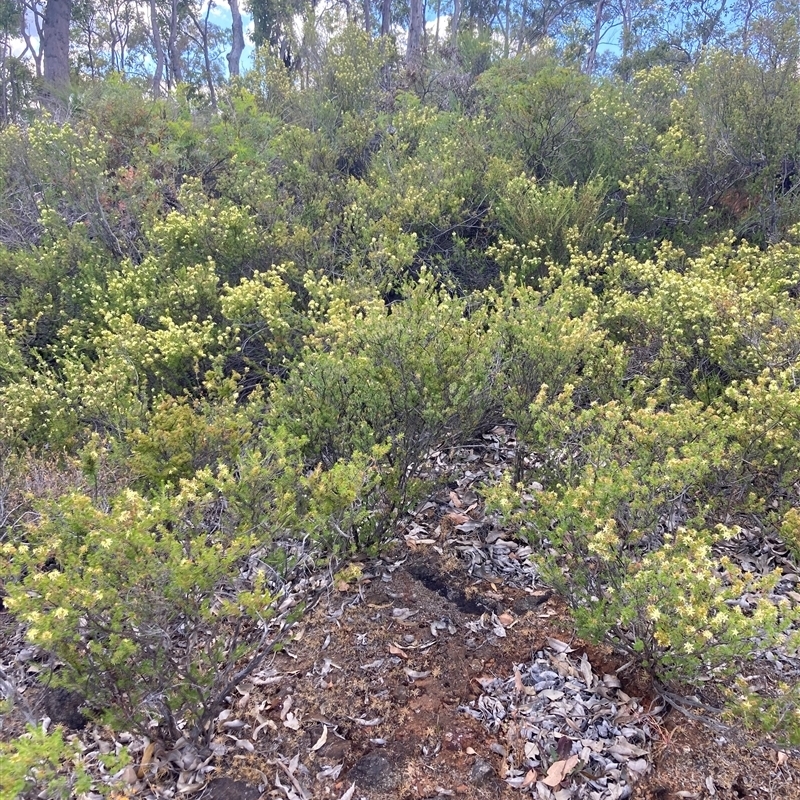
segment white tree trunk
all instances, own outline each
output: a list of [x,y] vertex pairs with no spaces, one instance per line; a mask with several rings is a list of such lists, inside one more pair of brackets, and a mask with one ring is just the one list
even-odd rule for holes
[[160,32],[160,26],[157,13],[156,0],[149,0],[151,24],[151,33],[155,55],[155,68],[152,83],[152,91],[154,98],[160,97],[161,93],[162,83],[165,61],[165,57]]
[[238,0],[228,0],[232,19],[232,46],[231,50],[227,55],[227,59],[230,77],[239,77],[240,73],[240,64],[241,58],[245,45],[243,33],[243,26],[241,13],[239,7]]

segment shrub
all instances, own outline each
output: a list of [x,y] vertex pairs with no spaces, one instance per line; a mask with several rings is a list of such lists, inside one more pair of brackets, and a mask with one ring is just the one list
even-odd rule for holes
[[[638,409],[617,401],[576,410],[569,387],[551,402],[544,388],[531,408],[536,455],[543,460],[546,487],[523,507],[510,481],[495,495],[495,502],[508,512],[517,507],[517,513],[511,515],[536,545],[543,578],[561,592],[573,608],[579,632],[638,655],[649,669],[663,679],[695,680],[701,673],[730,673],[755,645],[780,641],[785,629],[800,616],[785,603],[776,603],[767,598],[780,576],[779,571],[762,578],[744,572],[727,558],[721,558],[714,548],[737,534],[737,529],[713,523],[726,499],[719,496],[719,481],[737,455],[723,419],[712,410],[687,401],[667,410],[657,409],[654,402]],[[746,591],[764,596],[745,614],[738,602]]]
[[11,742],[0,742],[0,796],[9,800],[27,800],[31,798],[46,797],[55,800],[66,800],[89,790],[92,784],[81,758],[81,751],[78,743],[65,741],[62,730],[58,727],[49,732],[41,727],[29,725],[25,733]]
[[271,397],[273,425],[282,424],[289,435],[304,443],[301,449],[308,464],[330,469],[342,461],[364,459],[377,444],[385,453],[386,471],[383,478],[388,512],[403,507],[413,491],[420,463],[432,447],[458,441],[471,434],[492,403],[493,355],[487,328],[487,309],[479,305],[468,310],[465,302],[434,288],[431,277],[424,273],[417,284],[406,286],[406,298],[388,308],[378,299],[355,304],[347,300],[341,284],[320,283],[311,304],[315,320],[308,342],[285,383],[276,384]]
[[179,493],[148,499],[130,489],[113,498],[109,510],[98,509],[85,494],[68,494],[44,509],[38,522],[29,526],[24,537],[3,545],[6,605],[27,627],[28,640],[54,654],[62,665],[52,673],[53,683],[80,691],[90,704],[114,724],[146,730],[152,717],[164,722],[164,734],[175,739],[183,733],[198,740],[206,735],[222,700],[242,673],[234,670],[245,655],[253,667],[268,651],[264,633],[254,646],[249,629],[271,614],[271,600],[262,576],[256,579],[256,593],[237,583],[240,564],[254,547],[254,536],[231,529],[209,475],[182,484]]
[[576,275],[554,269],[542,291],[516,285],[513,277],[507,281],[504,293],[498,298],[494,324],[501,360],[498,389],[504,413],[516,423],[518,440],[517,463],[517,479],[521,479],[524,458],[530,448],[536,449],[538,442],[535,431],[545,398],[556,398],[569,384],[578,407],[599,399],[607,399],[620,392],[619,384],[625,364],[624,348],[612,342],[600,324],[593,293],[574,279]]

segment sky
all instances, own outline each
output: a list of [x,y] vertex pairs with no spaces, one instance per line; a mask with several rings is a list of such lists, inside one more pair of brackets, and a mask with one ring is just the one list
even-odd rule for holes
[[[253,22],[251,16],[243,11],[242,15],[244,24],[245,46],[241,62],[242,71],[247,70],[252,63],[255,50],[253,40]],[[227,0],[210,0],[212,6],[209,18],[216,25],[226,30],[230,30],[231,22],[230,10]],[[343,18],[344,12],[342,5],[332,0],[324,0],[316,6],[317,20],[330,19],[330,14]],[[12,54],[18,56],[25,51],[25,42],[22,36],[10,39]],[[28,20],[28,31],[34,46],[38,47],[39,41],[32,20]],[[444,15],[438,19],[440,35],[445,35],[449,22],[449,16]],[[399,28],[394,32],[398,39],[398,46],[402,49],[404,45],[405,31]],[[147,3],[142,1],[138,3],[143,17],[149,20],[149,8]],[[436,29],[436,17],[428,19],[426,25],[432,36]],[[202,17],[207,9],[207,0],[202,0]],[[298,26],[302,24],[298,16]]]
[[[220,27],[229,30],[231,25],[230,9],[226,0],[211,0],[213,5],[210,15],[210,20]],[[243,21],[245,28],[245,49],[242,59],[242,66],[245,70],[252,62],[254,50],[253,39],[253,24],[251,15],[242,12]],[[9,42],[13,56],[18,56],[25,51],[26,43],[22,37],[12,37]],[[33,21],[29,18],[27,27],[30,38],[35,47],[39,47],[39,39]],[[141,14],[149,20],[149,12],[148,3],[140,2]],[[208,4],[203,0],[202,7],[204,16]]]

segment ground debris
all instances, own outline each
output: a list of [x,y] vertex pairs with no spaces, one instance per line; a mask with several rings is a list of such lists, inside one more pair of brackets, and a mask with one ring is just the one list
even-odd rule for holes
[[595,674],[587,656],[570,657],[571,648],[550,647],[538,651],[529,663],[516,665],[512,675],[481,682],[484,691],[479,697],[462,707],[462,711],[483,723],[488,731],[500,739],[499,752],[503,757],[504,779],[508,785],[544,799],[622,800],[631,796],[633,784],[649,770],[650,744],[657,735],[657,718],[619,687],[619,680],[606,680]]

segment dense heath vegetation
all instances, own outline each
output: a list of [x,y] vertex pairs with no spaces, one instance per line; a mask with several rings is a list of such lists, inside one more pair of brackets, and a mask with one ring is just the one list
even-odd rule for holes
[[[205,77],[153,90],[149,77],[92,74],[74,63],[71,88],[8,75],[0,149],[0,573],[4,608],[27,627],[27,640],[53,656],[50,682],[78,690],[109,725],[145,729],[154,718],[163,737],[202,739],[240,672],[280,644],[264,624],[280,611],[282,580],[295,573],[379,551],[391,537],[393,521],[429,491],[420,467],[431,448],[468,441],[500,421],[515,423],[521,453],[503,483],[486,489],[488,502],[537,547],[542,576],[569,600],[580,634],[628,652],[666,686],[726,677],[732,711],[790,741],[800,737],[796,687],[782,684],[778,697],[756,697],[736,678],[750,654],[779,646],[796,651],[798,609],[771,592],[781,576],[744,573],[724,552],[741,530],[776,533],[800,560],[800,259],[798,19],[775,3],[748,18],[749,29],[676,56],[671,42],[643,38],[594,64],[566,33],[513,49],[475,20],[403,62],[394,40],[354,22],[315,42],[314,59],[287,64],[283,39],[265,40],[249,72],[203,90]],[[0,785],[12,792],[40,791],[72,752],[59,733],[31,735],[0,745]],[[69,793],[86,777],[79,773],[47,790]]]

